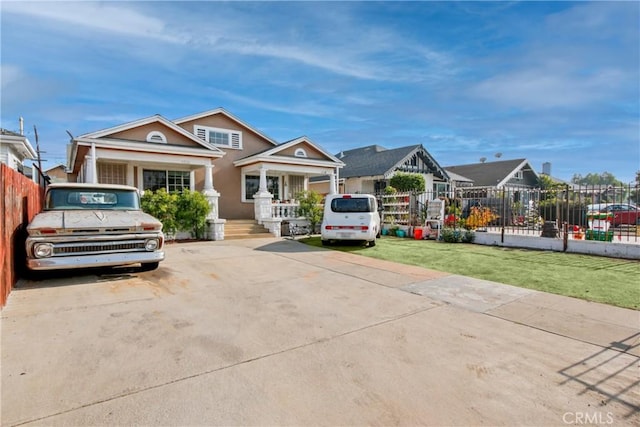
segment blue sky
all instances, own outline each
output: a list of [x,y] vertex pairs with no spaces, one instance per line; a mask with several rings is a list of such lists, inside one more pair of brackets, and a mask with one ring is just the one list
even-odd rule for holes
[[33,128],[36,124],[47,168],[65,162],[68,129],[74,136],[156,114],[171,119],[222,107],[280,143],[304,135],[330,152],[376,144],[390,148],[422,143],[442,166],[479,162],[481,156],[493,161],[497,152],[504,159],[527,158],[538,172],[544,162],[552,162],[552,175],[568,180],[576,174],[610,172],[623,182],[631,182],[640,168],[640,2],[122,2],[16,2],[0,1],[1,23],[1,127],[17,131],[19,116],[24,116],[27,134],[34,145]]

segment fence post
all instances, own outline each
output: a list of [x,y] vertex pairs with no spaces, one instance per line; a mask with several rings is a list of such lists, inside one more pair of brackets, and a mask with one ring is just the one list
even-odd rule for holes
[[563,252],[566,252],[568,248],[568,222],[566,221],[564,221],[563,226]]

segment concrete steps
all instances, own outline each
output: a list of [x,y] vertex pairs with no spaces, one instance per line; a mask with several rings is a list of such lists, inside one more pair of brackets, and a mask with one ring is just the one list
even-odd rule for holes
[[226,240],[246,239],[255,238],[262,238],[273,237],[266,228],[259,224],[254,220],[227,220],[225,225],[224,238]]

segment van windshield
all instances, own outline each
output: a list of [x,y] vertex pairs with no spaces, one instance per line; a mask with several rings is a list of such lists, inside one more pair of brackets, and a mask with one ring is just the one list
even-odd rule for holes
[[336,198],[331,201],[331,210],[334,212],[346,213],[369,212],[375,212],[374,200],[370,198]]

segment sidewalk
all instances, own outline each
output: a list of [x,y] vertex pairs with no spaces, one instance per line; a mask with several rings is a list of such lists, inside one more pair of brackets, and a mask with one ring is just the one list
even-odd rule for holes
[[140,273],[126,270],[117,274],[62,277],[43,282],[23,282],[11,295],[1,317],[2,425],[439,425],[566,425],[567,418],[581,415],[612,417],[617,425],[637,425],[640,421],[638,379],[640,312],[623,309],[339,252],[313,248],[286,239],[257,239],[168,245],[167,259],[156,272]]

